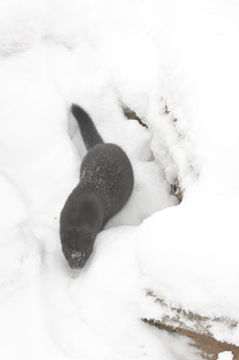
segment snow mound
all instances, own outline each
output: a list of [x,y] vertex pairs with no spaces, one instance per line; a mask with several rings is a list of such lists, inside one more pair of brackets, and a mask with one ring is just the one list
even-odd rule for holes
[[47,20],[48,1],[46,0],[41,1],[35,0],[10,0],[10,1],[0,3],[0,56],[6,57],[23,52],[33,47],[42,37],[45,31]]
[[[237,249],[238,235],[237,214],[239,173],[238,168],[238,115],[239,53],[235,45],[238,40],[238,1],[201,0],[191,3],[185,0],[154,1],[135,0],[51,1],[12,1],[0,5],[0,98],[0,185],[2,217],[0,221],[0,260],[1,337],[3,345],[0,350],[1,357],[8,360],[18,357],[64,359],[70,358],[123,360],[130,359],[198,359],[193,349],[183,340],[150,328],[140,320],[148,315],[163,319],[164,314],[145,296],[149,289],[172,307],[184,309],[209,318],[232,318],[236,325],[229,332],[222,326],[212,328],[212,334],[217,340],[238,344],[238,268]],[[77,126],[69,111],[71,102],[77,102],[88,111],[105,141],[117,143],[126,151],[133,165],[136,180],[133,194],[125,208],[111,220],[97,238],[94,253],[84,269],[78,273],[69,270],[61,252],[59,237],[59,214],[66,198],[78,181],[80,164],[85,151]],[[128,107],[147,125],[148,129],[124,116],[123,106]],[[173,192],[184,199],[178,207],[178,201]],[[28,339],[34,334],[31,345]]]

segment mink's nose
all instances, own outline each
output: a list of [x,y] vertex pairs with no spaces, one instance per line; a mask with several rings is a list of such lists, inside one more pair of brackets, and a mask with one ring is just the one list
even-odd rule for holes
[[76,269],[81,268],[85,265],[87,258],[85,254],[79,251],[74,251],[71,255],[70,259],[69,260],[69,264],[72,269]]

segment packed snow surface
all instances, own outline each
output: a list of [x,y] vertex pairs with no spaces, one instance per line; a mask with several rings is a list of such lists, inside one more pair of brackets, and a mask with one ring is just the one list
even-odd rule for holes
[[[156,305],[145,300],[145,292],[150,289],[170,303],[209,318],[223,317],[237,321],[230,333],[220,326],[211,329],[216,339],[239,345],[238,226],[237,212],[239,179],[238,136],[239,52],[238,48],[239,22],[239,1],[235,0],[117,0],[43,0],[11,0],[0,4],[0,190],[1,197],[0,242],[0,357],[5,360],[20,359],[45,359],[118,360],[147,359],[184,360],[197,358],[184,339],[165,334],[149,327],[140,320],[144,317],[161,317]],[[78,181],[80,163],[85,151],[79,131],[69,109],[71,102],[76,102],[87,110],[105,141],[117,143],[126,151],[133,165],[135,176],[134,192],[124,209],[111,220],[97,238],[93,255],[81,271],[71,272],[62,255],[58,233],[60,212],[66,198]],[[149,129],[124,116],[123,107],[133,109]],[[171,190],[175,187],[185,195],[180,205]],[[230,359],[230,354],[220,354],[219,359]]]
[[233,360],[233,354],[229,351],[224,351],[226,352],[221,352],[218,356],[218,360]]

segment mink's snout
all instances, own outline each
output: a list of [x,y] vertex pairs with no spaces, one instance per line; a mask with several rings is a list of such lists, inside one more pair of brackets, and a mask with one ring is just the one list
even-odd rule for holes
[[67,260],[68,260],[69,266],[73,269],[78,269],[83,268],[86,262],[90,255],[90,254],[83,253],[79,251],[73,251],[72,253]]

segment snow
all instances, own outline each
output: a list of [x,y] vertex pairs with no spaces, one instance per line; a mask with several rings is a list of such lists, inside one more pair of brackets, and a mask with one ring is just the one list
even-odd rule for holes
[[227,351],[220,353],[218,357],[218,360],[233,360],[233,354],[231,352]]
[[[137,359],[198,359],[196,352],[184,339],[155,330],[140,321],[142,317],[163,317],[159,309],[144,296],[149,287],[169,304],[212,318],[223,317],[239,321],[238,290],[238,239],[237,212],[239,173],[238,162],[238,110],[237,99],[239,79],[238,22],[239,2],[234,0],[204,0],[191,2],[186,0],[137,0],[48,1],[12,0],[0,5],[0,192],[1,196],[0,243],[0,275],[1,359],[69,359],[73,357],[83,360],[94,359],[126,360]],[[117,143],[126,151],[132,162],[135,175],[135,187],[132,197],[124,209],[111,220],[97,238],[93,255],[81,271],[70,271],[61,252],[58,232],[60,211],[66,198],[78,181],[80,163],[85,151],[76,123],[68,111],[71,102],[77,102],[88,111],[105,141]],[[238,345],[239,325],[228,331],[218,323],[209,329],[216,339]],[[149,130],[123,115],[122,105],[129,107],[148,125]],[[170,193],[170,185],[178,183],[185,196],[181,205]],[[222,353],[218,359],[230,359],[231,354]]]

